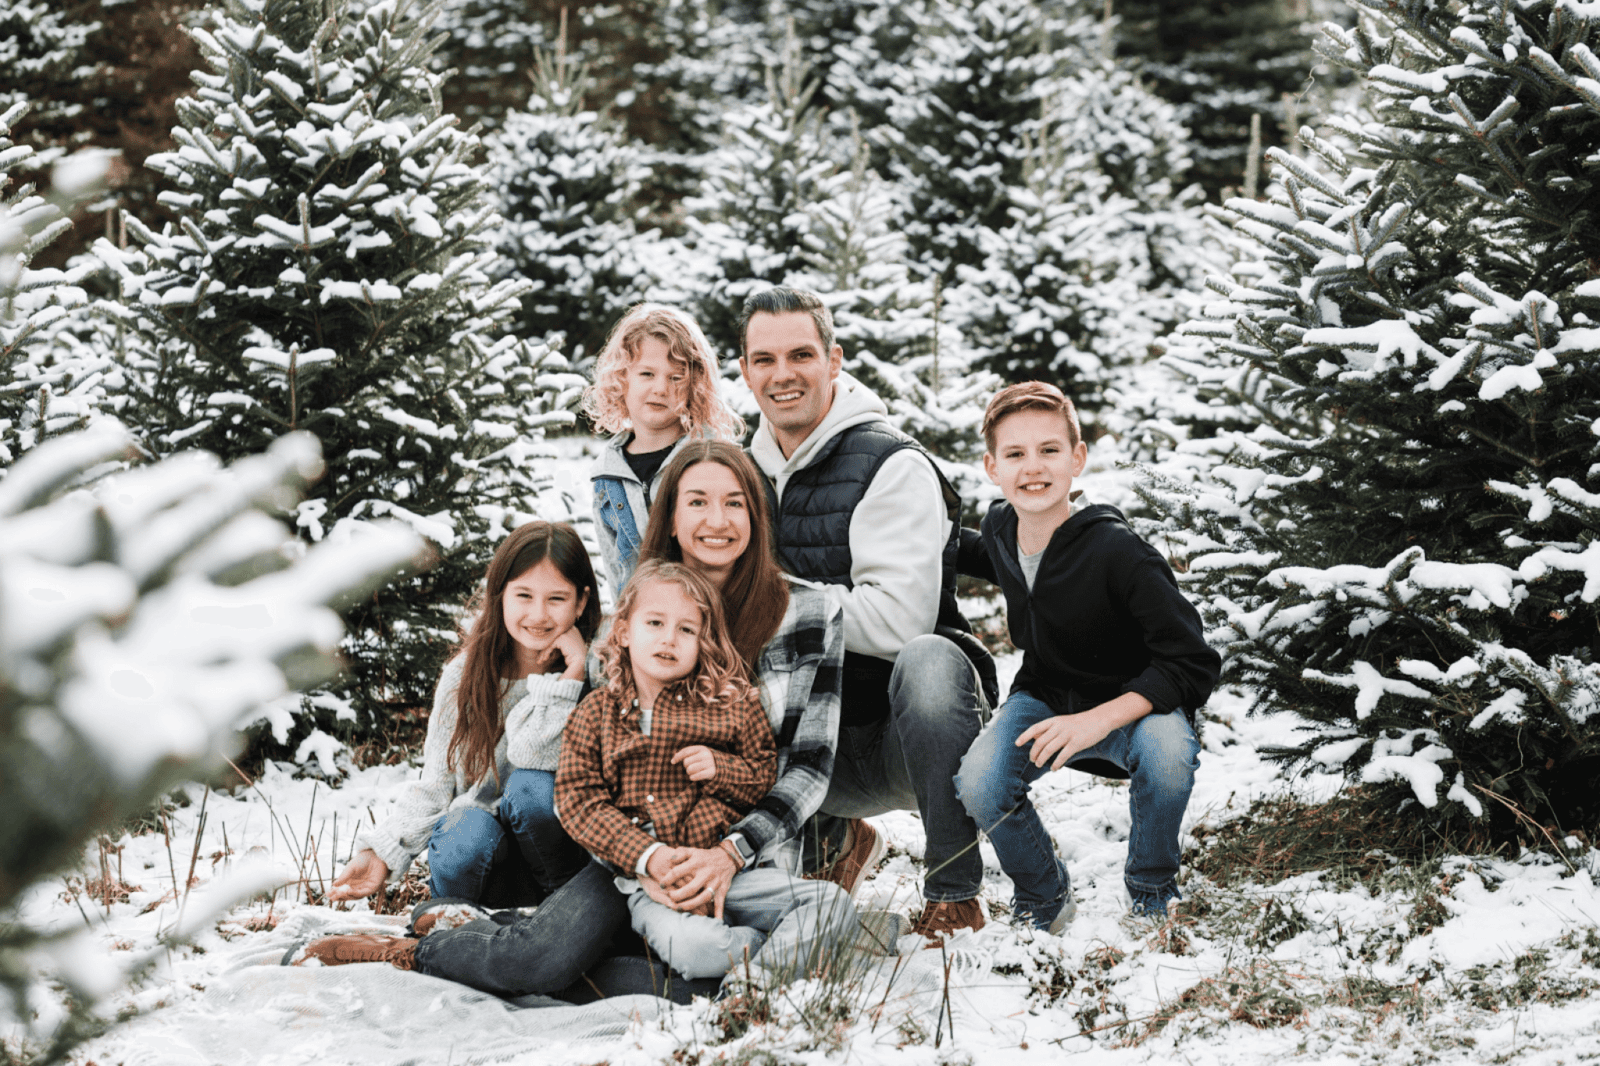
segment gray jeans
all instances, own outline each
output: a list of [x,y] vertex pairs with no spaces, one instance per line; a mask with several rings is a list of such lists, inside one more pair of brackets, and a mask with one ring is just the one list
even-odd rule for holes
[[831,784],[814,825],[803,831],[808,844],[840,842],[844,819],[865,817],[893,810],[917,810],[921,816],[926,836],[924,899],[934,903],[967,900],[978,895],[983,873],[977,826],[956,794],[954,779],[963,757],[981,731],[990,711],[973,665],[955,642],[927,633],[908,642],[898,654],[889,683],[889,716],[868,726],[841,726]]
[[742,871],[734,876],[725,901],[723,919],[676,911],[649,898],[642,890],[628,898],[633,927],[673,970],[689,978],[720,977],[732,970],[741,971],[747,958],[751,969],[781,980],[798,979],[817,970],[823,962],[854,943],[859,927],[855,906],[838,886],[827,881],[803,880],[788,871],[767,867]]

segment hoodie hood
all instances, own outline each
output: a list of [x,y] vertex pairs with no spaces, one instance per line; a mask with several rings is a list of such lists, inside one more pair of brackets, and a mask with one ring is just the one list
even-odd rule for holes
[[[1053,553],[1065,550],[1094,526],[1106,523],[1118,523],[1126,527],[1126,518],[1118,508],[1108,504],[1095,504],[1077,508],[1052,534],[1048,547]],[[1004,551],[1004,564],[1020,578],[1021,571],[1017,553],[1018,517],[1011,503],[1003,498],[993,501],[982,522],[984,533],[992,532],[996,544]]]
[[780,498],[788,479],[793,473],[806,467],[824,445],[845,430],[867,422],[887,421],[887,406],[862,383],[846,372],[841,371],[834,384],[833,400],[823,420],[789,457],[784,457],[765,414],[761,417],[750,446],[750,453],[764,473],[775,482],[776,490]]

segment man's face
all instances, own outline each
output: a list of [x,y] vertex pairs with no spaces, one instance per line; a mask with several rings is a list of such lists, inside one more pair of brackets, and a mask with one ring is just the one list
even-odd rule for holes
[[745,354],[740,368],[786,457],[822,422],[831,406],[834,382],[842,365],[842,347],[835,345],[825,352],[810,313],[802,311],[778,314],[756,313],[749,321]]

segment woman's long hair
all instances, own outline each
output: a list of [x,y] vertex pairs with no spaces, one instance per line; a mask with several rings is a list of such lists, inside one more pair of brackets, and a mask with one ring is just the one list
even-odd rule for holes
[[601,619],[597,586],[589,555],[576,531],[568,524],[533,521],[518,528],[503,541],[489,563],[484,582],[469,605],[471,628],[462,634],[463,665],[457,695],[457,723],[447,751],[447,762],[473,782],[492,772],[499,780],[493,754],[505,730],[499,705],[506,687],[505,677],[515,660],[514,640],[505,627],[502,602],[507,584],[547,559],[587,601],[574,626],[588,643],[593,638]]
[[660,559],[672,562],[685,562],[683,552],[671,530],[682,478],[689,468],[703,462],[715,462],[731,470],[745,497],[750,527],[749,545],[735,562],[721,590],[722,604],[735,645],[753,680],[756,676],[759,653],[779,630],[788,607],[788,586],[773,556],[770,512],[762,476],[751,458],[737,446],[724,441],[696,440],[685,445],[662,472],[639,556],[641,560]]
[[708,580],[690,566],[656,559],[640,564],[618,597],[610,628],[600,653],[604,663],[608,687],[626,695],[635,689],[629,648],[620,642],[629,626],[641,589],[659,583],[677,584],[701,612],[701,626],[697,661],[691,675],[696,692],[709,703],[738,696],[750,688],[744,663],[730,636],[720,597]]

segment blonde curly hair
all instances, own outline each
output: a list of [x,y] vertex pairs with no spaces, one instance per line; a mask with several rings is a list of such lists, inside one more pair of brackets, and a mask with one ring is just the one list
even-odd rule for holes
[[676,584],[700,611],[702,624],[698,640],[698,657],[693,673],[695,691],[709,703],[740,698],[751,689],[745,665],[729,634],[719,594],[699,572],[683,564],[652,558],[641,563],[619,595],[609,631],[598,650],[608,687],[626,698],[635,691],[630,653],[622,638],[627,633],[641,590],[654,583]]
[[583,409],[599,431],[613,434],[632,427],[625,403],[629,367],[639,356],[641,342],[652,336],[666,343],[670,362],[684,371],[685,404],[679,417],[685,432],[705,431],[712,437],[736,441],[742,437],[746,428],[742,419],[721,399],[716,387],[720,369],[696,320],[684,311],[668,306],[648,303],[634,306],[617,322],[597,360],[594,381],[584,392]]

